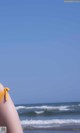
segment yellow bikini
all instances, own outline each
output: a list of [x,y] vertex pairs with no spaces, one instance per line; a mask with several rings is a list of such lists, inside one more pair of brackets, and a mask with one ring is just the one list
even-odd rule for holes
[[4,96],[4,100],[7,101],[8,99],[8,92],[10,89],[6,87],[0,92],[0,103],[2,100]]

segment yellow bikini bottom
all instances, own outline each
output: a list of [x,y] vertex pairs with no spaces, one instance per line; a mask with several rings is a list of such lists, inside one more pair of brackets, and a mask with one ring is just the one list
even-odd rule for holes
[[10,89],[6,87],[0,92],[0,103],[2,100],[4,96],[4,100],[7,101],[8,99],[8,92]]

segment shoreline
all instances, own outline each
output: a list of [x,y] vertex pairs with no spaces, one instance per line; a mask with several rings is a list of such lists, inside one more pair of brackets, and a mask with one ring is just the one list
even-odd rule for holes
[[72,130],[74,131],[70,130],[23,130],[24,133],[28,133],[26,132],[31,133],[77,133],[75,132],[80,133],[80,130]]

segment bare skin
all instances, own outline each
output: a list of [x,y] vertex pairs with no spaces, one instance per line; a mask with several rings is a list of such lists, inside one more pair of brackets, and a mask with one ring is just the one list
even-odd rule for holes
[[[9,95],[8,99],[5,103],[4,98],[0,104],[0,126],[6,126],[7,128],[7,133],[23,133],[23,132],[20,121],[18,114],[16,110],[13,102],[10,96],[11,95]],[[4,87],[1,83],[0,86],[0,93],[4,88]]]

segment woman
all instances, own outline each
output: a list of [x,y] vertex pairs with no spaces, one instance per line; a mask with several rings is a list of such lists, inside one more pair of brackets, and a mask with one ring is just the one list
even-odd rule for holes
[[14,104],[9,94],[8,95],[9,88],[5,88],[1,83],[0,85],[0,126],[6,126],[7,130],[7,133],[23,133],[19,117],[14,105]]

